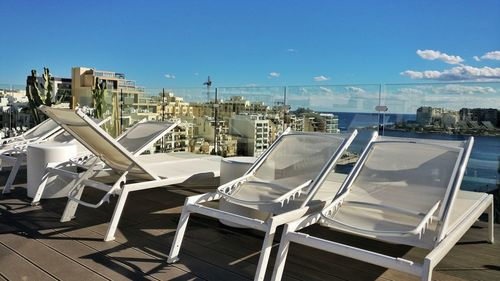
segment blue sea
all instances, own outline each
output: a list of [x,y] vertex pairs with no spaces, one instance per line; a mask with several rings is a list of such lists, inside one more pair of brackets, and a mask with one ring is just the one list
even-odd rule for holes
[[[474,145],[461,188],[466,190],[483,191],[491,191],[497,189],[500,181],[499,165],[500,165],[500,136],[474,136]],[[379,120],[381,125],[383,120],[386,125],[388,125],[403,121],[415,121],[416,116],[412,114],[387,114],[379,116],[379,113],[353,113],[331,112],[339,117],[339,127],[343,132],[358,129],[359,133],[349,150],[356,152],[360,152],[364,147],[371,136],[372,132],[378,128]],[[388,136],[418,138],[425,138],[449,140],[464,140],[470,136],[434,133],[424,133],[384,130],[384,135]]]

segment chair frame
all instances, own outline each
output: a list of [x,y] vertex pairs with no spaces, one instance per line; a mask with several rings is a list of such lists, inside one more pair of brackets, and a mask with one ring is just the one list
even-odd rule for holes
[[[71,159],[68,162],[62,163],[55,167],[47,167],[46,172],[42,178],[42,180],[33,197],[31,205],[38,205],[45,189],[48,179],[51,174],[74,179],[82,177],[84,172],[78,173],[68,170],[69,167],[81,168],[85,170],[90,168],[94,172],[104,169],[103,162],[91,159],[96,155],[88,154],[86,155]],[[133,156],[137,156],[143,153],[149,146],[157,141],[170,132],[181,122],[179,120],[172,123],[159,134],[144,144],[138,149],[135,151],[131,151]],[[147,121],[144,119],[134,125],[126,131],[116,138],[118,142],[136,129],[140,125]],[[86,164],[91,163],[91,165],[82,165],[83,158]],[[101,122],[96,125],[100,125],[105,122]]]
[[[493,226],[494,220],[493,216],[494,212],[493,195],[483,194],[471,209],[461,216],[460,224],[449,230],[449,224],[451,209],[458,193],[468,191],[459,191],[460,186],[473,143],[473,138],[466,142],[465,147],[459,155],[459,164],[454,167],[454,177],[450,182],[438,216],[438,228],[436,240],[432,249],[426,256],[422,265],[400,257],[393,257],[357,247],[351,246],[320,238],[300,232],[301,229],[320,222],[324,222],[325,213],[334,208],[341,208],[341,204],[349,190],[350,186],[353,182],[367,158],[368,150],[375,141],[376,133],[366,147],[352,171],[346,179],[335,200],[321,211],[285,225],[277,255],[272,277],[272,280],[281,280],[291,242],[300,244],[380,266],[397,270],[421,277],[421,280],[431,280],[433,269],[444,257],[484,212],[488,214],[488,243],[494,243]],[[393,242],[386,233],[378,232],[382,236],[387,235],[385,239],[379,237],[375,238],[386,242]],[[435,212],[438,208],[433,208],[428,215]],[[402,233],[399,237],[403,237],[409,233]],[[412,235],[419,235],[419,231]],[[362,232],[357,235],[363,236]]]
[[[2,192],[2,194],[6,194],[10,193],[11,188],[19,169],[22,164],[26,162],[25,150],[28,144],[32,144],[44,142],[50,138],[58,135],[63,132],[62,128],[58,126],[48,131],[41,135],[37,138],[26,139],[25,136],[29,134],[43,124],[49,122],[55,122],[50,119],[48,119],[32,128],[31,128],[21,135],[1,140],[4,147],[0,147],[0,156],[2,163],[0,166],[0,170],[2,170],[4,166],[3,163],[5,162],[10,163],[12,167]],[[8,148],[5,150],[1,149]]]
[[[130,162],[129,167],[122,171],[120,170],[116,171],[118,178],[112,185],[102,183],[91,178],[101,172],[102,168],[97,165],[91,165],[89,169],[82,174],[78,174],[61,170],[52,170],[56,175],[70,178],[71,182],[69,183],[72,187],[68,195],[68,201],[60,221],[67,222],[74,218],[78,205],[81,205],[92,208],[97,208],[105,202],[109,202],[110,195],[118,195],[118,201],[116,205],[103,241],[109,241],[114,240],[116,231],[125,203],[130,192],[165,186],[182,183],[193,175],[183,175],[167,178],[161,178],[143,164],[130,152],[103,130],[94,124],[88,116],[80,110],[76,110],[75,114],[91,128],[104,141],[108,142],[113,148]],[[97,150],[87,144],[84,138],[74,131],[63,122],[57,116],[50,108],[42,106],[42,111],[61,125],[67,131],[97,156],[94,161],[96,162],[100,160],[107,164],[107,159]],[[98,203],[90,203],[80,200],[85,187],[90,187],[107,192]],[[134,167],[143,172],[144,178],[130,177],[129,174]],[[220,172],[219,170],[210,171],[214,177],[218,177]],[[199,159],[189,159],[185,161],[195,161]]]
[[[317,189],[326,178],[325,171],[331,170],[351,143],[357,134],[356,130],[340,144],[335,153],[331,156],[310,187],[310,191],[304,201],[299,208],[280,214],[272,216],[264,220],[248,217],[223,211],[203,205],[203,203],[220,200],[223,196],[219,191],[199,195],[191,196],[186,199],[167,261],[169,263],[174,263],[178,261],[178,257],[189,219],[191,213],[201,214],[206,216],[244,226],[264,232],[265,234],[255,275],[254,280],[263,280],[265,276],[273,241],[277,228],[282,225],[297,219],[318,210],[320,206],[309,206],[308,203],[313,197]],[[290,130],[286,130],[255,162],[243,176],[232,181],[218,188],[223,190],[223,188],[244,179],[255,172],[260,165],[264,162],[266,158],[280,142],[283,137],[292,134]]]

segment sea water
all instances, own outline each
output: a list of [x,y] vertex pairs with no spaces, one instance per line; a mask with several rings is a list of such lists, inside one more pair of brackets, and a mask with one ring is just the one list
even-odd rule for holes
[[[474,136],[474,145],[467,167],[466,173],[462,182],[461,188],[465,190],[470,190],[486,192],[490,192],[498,188],[500,177],[499,167],[500,163],[500,136]],[[352,152],[360,153],[367,143],[373,132],[378,129],[378,121],[385,120],[384,124],[388,125],[403,121],[415,121],[415,115],[411,114],[386,114],[383,119],[378,113],[373,114],[369,113],[347,113],[331,112],[339,117],[339,128],[343,131],[351,131],[358,128],[359,133],[349,150]],[[464,135],[455,135],[440,133],[427,133],[387,130],[378,132],[387,136],[417,138],[424,138],[448,140],[466,140],[469,136]]]

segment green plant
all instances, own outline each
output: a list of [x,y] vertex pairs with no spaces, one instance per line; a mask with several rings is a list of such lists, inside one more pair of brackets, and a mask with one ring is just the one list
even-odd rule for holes
[[[26,92],[29,102],[29,106],[35,123],[37,124],[41,122],[41,117],[37,109],[41,105],[53,106],[52,99],[53,91],[53,87],[51,82],[53,79],[50,74],[49,68],[44,67],[44,72],[42,75],[43,80],[43,84],[38,82],[37,71],[34,69],[31,70],[31,75],[27,77]],[[41,85],[44,93],[39,89]]]
[[49,71],[49,68],[44,67],[44,72],[42,76],[43,78],[43,87],[45,92],[45,96],[43,99],[43,104],[50,106],[52,105],[52,95],[53,89],[51,81],[52,79],[50,78],[52,78]]
[[98,78],[97,77],[92,88],[92,95],[94,107],[94,117],[97,118],[101,118],[103,117],[104,107],[104,96],[106,92],[107,89],[106,82]]
[[32,69],[31,72],[31,76],[28,76],[27,79],[26,94],[28,98],[30,110],[32,114],[34,121],[37,124],[41,122],[39,114],[37,110],[37,107],[42,104],[41,101],[41,97],[38,83],[37,78],[37,74],[36,70]]

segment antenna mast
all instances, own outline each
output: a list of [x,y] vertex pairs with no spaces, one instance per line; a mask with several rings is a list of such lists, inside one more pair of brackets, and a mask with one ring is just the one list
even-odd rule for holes
[[210,80],[210,76],[208,76],[207,81],[202,84],[207,86],[207,102],[210,102],[210,88],[212,84],[212,81]]

